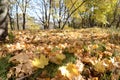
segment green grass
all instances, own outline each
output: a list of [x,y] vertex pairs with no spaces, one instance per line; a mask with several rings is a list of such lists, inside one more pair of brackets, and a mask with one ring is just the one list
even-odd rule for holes
[[7,74],[9,69],[12,65],[13,64],[9,63],[9,58],[10,60],[11,55],[8,55],[5,57],[0,58],[0,78],[2,78],[2,80],[6,80],[7,78]]

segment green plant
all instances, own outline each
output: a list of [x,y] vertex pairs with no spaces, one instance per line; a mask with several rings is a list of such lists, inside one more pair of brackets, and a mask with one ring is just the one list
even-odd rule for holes
[[106,48],[105,44],[98,44],[99,48],[98,46],[98,50],[102,51],[103,53],[106,49]]
[[111,80],[112,72],[109,71],[101,75],[100,80]]
[[1,76],[2,80],[6,80],[7,78],[7,74],[9,69],[12,65],[12,64],[8,62],[11,56],[12,55],[8,55],[5,57],[0,58],[0,78]]
[[70,53],[66,51],[62,53],[66,54],[65,55],[66,57],[67,58],[63,60],[62,65],[64,65],[70,62],[75,63],[77,59],[77,57],[72,53]]
[[119,51],[115,50],[114,51],[112,57],[119,56],[120,56],[120,55]]

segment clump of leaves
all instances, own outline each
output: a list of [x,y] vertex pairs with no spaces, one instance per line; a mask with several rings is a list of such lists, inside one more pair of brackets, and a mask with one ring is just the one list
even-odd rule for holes
[[32,78],[33,79],[38,78],[36,77],[41,76],[39,75],[43,73],[42,72],[46,71],[46,73],[45,77],[50,77],[51,78],[55,77],[55,76],[57,73],[59,69],[59,67],[60,67],[67,64],[68,63],[76,63],[74,62],[78,59],[77,58],[74,54],[66,52],[63,52],[66,57],[62,62],[61,64],[57,64],[50,62],[48,63],[50,64],[46,65],[43,69],[39,68],[38,71],[37,69],[35,73],[31,75],[30,80]]
[[8,55],[5,57],[0,58],[0,78],[1,76],[2,80],[6,80],[7,78],[7,74],[9,69],[12,65],[12,63],[9,63],[9,58],[10,60],[11,55]]
[[48,75],[48,76],[52,78],[53,77],[55,76],[58,71],[59,67],[60,67],[67,64],[68,63],[75,63],[77,59],[77,58],[74,54],[66,52],[64,52],[64,54],[66,57],[62,62],[62,64],[58,65],[57,65],[53,63],[48,63],[50,64],[46,66],[45,69],[46,71],[47,69]]

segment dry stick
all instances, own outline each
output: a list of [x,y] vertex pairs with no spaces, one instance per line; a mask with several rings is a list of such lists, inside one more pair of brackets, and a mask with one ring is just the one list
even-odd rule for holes
[[30,76],[28,75],[15,79],[18,80],[23,80],[28,77]]

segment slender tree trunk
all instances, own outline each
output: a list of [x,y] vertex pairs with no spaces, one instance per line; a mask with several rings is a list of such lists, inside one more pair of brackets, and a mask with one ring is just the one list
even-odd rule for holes
[[113,19],[111,23],[109,24],[108,25],[109,29],[111,27],[116,20],[116,14],[117,16],[119,2],[117,3],[116,4],[115,9],[113,15]]
[[[56,27],[55,18],[53,18],[54,30]],[[53,17],[53,14],[52,15]]]
[[26,13],[23,12],[23,30],[25,30],[26,18],[25,19]]
[[50,23],[51,11],[52,4],[52,0],[49,0],[49,11],[48,22],[48,29],[50,27]]
[[18,5],[16,5],[16,14],[17,24],[17,28],[19,31],[19,20],[18,9]]
[[29,1],[25,0],[22,0],[23,8],[22,13],[23,11],[23,24],[22,25],[24,31],[26,28],[26,12],[28,3],[30,0]]
[[14,28],[13,23],[13,22],[11,17],[8,11],[8,14],[10,25],[11,30],[14,30],[13,26]]
[[90,17],[92,16],[91,13],[88,20],[89,26],[89,27],[93,27],[94,25],[94,20]]
[[82,23],[82,28],[86,27],[85,26],[85,19],[83,17],[82,20],[81,25]]
[[116,25],[116,28],[119,28],[120,26],[120,14],[119,17],[118,21]]
[[48,14],[47,5],[45,1],[46,0],[42,0],[44,1],[44,9],[45,7],[44,11],[45,9],[44,14],[45,18],[44,23],[44,29],[48,29],[49,28],[48,23],[48,18],[49,18]]
[[61,0],[59,0],[59,16],[58,25],[60,30],[61,24],[61,11],[62,7],[61,4]]

